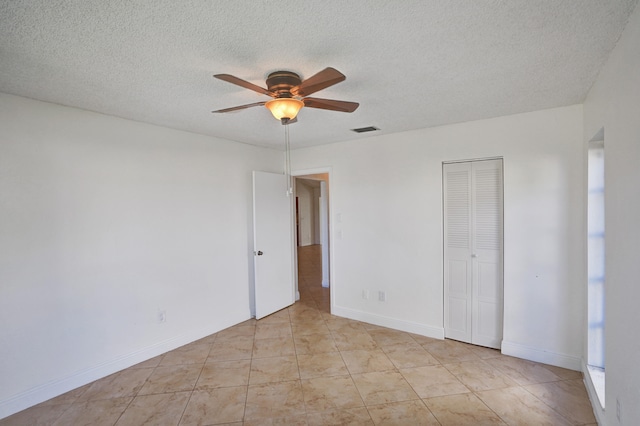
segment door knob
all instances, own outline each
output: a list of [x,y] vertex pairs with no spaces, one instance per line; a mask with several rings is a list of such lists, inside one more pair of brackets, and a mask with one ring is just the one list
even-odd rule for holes
[[477,258],[478,257],[477,254],[475,254],[475,253],[470,256],[473,258]]
[[259,256],[262,256],[263,254],[263,252],[261,251],[257,251],[257,253],[255,253]]

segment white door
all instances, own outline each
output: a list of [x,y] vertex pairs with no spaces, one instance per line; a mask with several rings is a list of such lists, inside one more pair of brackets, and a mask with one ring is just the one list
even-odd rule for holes
[[487,160],[444,165],[444,207],[445,247],[444,251],[445,337],[499,349],[502,340],[503,316],[502,231],[502,160]]
[[468,163],[454,163],[444,165],[444,231],[445,248],[444,253],[445,337],[467,342],[471,341],[472,264],[471,259],[472,244],[471,239],[472,216],[471,203],[471,171]]
[[255,275],[255,310],[257,320],[293,304],[295,300],[293,273],[293,251],[291,205],[291,200],[287,193],[288,185],[286,175],[254,171],[253,176],[254,265]]

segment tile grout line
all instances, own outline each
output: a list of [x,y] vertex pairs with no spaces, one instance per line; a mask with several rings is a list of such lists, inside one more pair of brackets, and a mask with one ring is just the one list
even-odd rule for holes
[[[543,400],[536,395],[534,394],[526,388],[524,384],[520,387],[527,392],[539,401],[556,413],[561,417],[567,421],[568,423],[573,424],[573,420],[572,420],[568,418],[553,407],[548,404]],[[526,386],[539,385],[549,384],[553,384],[559,382],[566,381],[568,380],[557,380],[559,381],[545,382],[537,383],[530,385],[526,385]]]
[[[308,416],[308,413],[306,401],[304,393],[304,388],[302,385],[302,377],[300,369],[300,363],[298,357],[298,352],[295,343],[295,337],[293,334],[293,324],[292,324],[290,312],[289,312],[289,326],[291,329],[291,334],[292,332],[291,338],[293,342],[294,348],[295,357],[298,371],[298,380],[300,384],[300,389],[302,397],[302,403],[304,408],[305,416],[305,423]],[[299,298],[302,299],[302,296]]]

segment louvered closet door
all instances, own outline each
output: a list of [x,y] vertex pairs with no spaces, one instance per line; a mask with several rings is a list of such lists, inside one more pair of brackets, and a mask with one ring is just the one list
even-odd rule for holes
[[471,252],[472,248],[471,235],[472,222],[471,195],[471,163],[466,163],[445,164],[444,171],[444,186],[445,190],[444,203],[445,249],[444,277],[445,283],[444,291],[445,299],[445,337],[467,342],[471,342],[472,318],[471,312],[472,300],[472,271]]
[[502,160],[479,161],[448,164],[444,166],[445,269],[444,273],[445,313],[445,337],[489,347],[499,348],[502,340],[503,296],[502,261]]

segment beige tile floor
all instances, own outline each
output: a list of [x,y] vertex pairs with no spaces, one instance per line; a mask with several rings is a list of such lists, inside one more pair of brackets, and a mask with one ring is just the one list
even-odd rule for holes
[[117,373],[1,420],[0,425],[211,425],[215,424],[252,425],[486,425],[595,425],[595,420],[580,373],[501,355],[498,351],[449,340],[441,341],[329,315],[329,290],[320,287],[319,246],[300,248],[300,302],[259,321],[250,320]]

